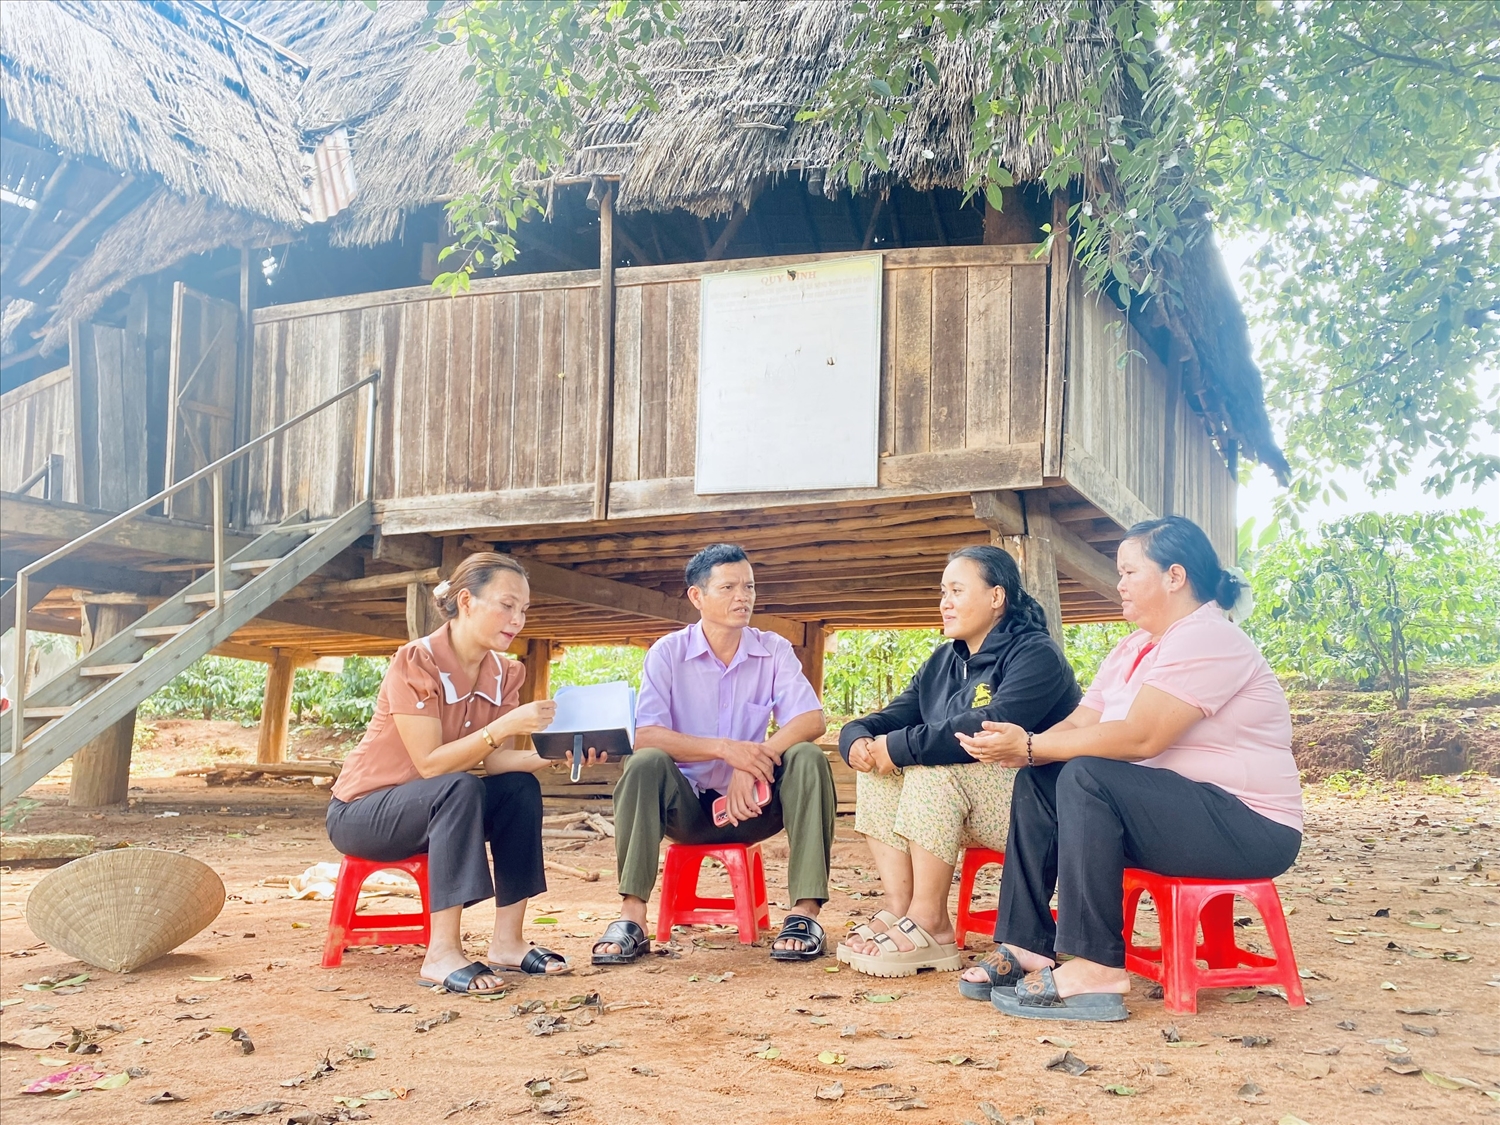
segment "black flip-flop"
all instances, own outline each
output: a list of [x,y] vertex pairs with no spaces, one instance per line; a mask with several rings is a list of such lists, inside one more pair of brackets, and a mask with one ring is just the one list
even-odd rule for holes
[[803,942],[806,947],[802,949],[772,949],[771,956],[773,960],[790,962],[814,960],[825,953],[825,931],[814,918],[798,914],[788,914],[784,920],[783,925],[775,940],[795,939]]
[[980,1001],[990,1001],[995,988],[1010,989],[1025,976],[1025,971],[1021,969],[1012,949],[1002,943],[994,950],[994,956],[999,957],[999,963],[993,962],[987,957],[977,961],[973,967],[980,968],[986,972],[988,978],[987,982],[976,982],[960,978],[958,982],[959,991],[964,998]]
[[[549,976],[554,977],[566,975],[572,972],[571,966],[567,966],[566,958],[552,950],[533,945],[517,965],[506,965],[491,963],[490,968],[498,973],[503,971],[520,972],[530,976]],[[553,963],[560,963],[566,966],[562,971],[548,972],[548,966]]]
[[1004,990],[996,988],[991,997],[992,1005],[1003,1014],[1036,1020],[1067,1020],[1097,1022],[1116,1022],[1129,1018],[1123,995],[1115,993],[1088,993],[1063,998],[1058,993],[1051,968],[1043,968],[1028,975],[1016,984],[1012,994],[1006,995]]
[[471,987],[474,981],[481,976],[491,976],[499,980],[500,974],[498,970],[482,962],[475,961],[449,974],[440,984],[419,977],[419,984],[429,990],[442,990],[457,994],[482,996],[495,994],[503,990],[503,984],[493,989],[476,990]]
[[[630,920],[618,919],[609,924],[600,939],[593,944],[590,962],[594,965],[621,965],[632,964],[650,949],[650,942],[641,926]],[[620,953],[600,953],[599,947],[608,944],[619,945]]]

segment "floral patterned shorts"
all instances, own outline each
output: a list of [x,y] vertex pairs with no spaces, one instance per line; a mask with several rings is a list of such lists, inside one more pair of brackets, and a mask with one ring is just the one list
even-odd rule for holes
[[987,763],[934,766],[913,766],[891,775],[858,773],[855,830],[905,852],[912,841],[949,864],[956,864],[960,849],[970,844],[1003,851],[1006,844],[1013,784],[1017,770]]

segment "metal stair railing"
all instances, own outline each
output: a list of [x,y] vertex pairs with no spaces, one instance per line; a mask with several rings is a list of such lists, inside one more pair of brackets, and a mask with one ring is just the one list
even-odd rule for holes
[[26,616],[27,586],[31,576],[158,505],[173,495],[206,479],[211,480],[213,517],[213,601],[209,612],[222,611],[224,604],[224,552],[223,469],[288,430],[368,386],[370,390],[366,406],[363,478],[363,503],[368,504],[372,500],[374,477],[374,443],[379,373],[377,369],[369,375],[170,486],[151,497],[18,570],[14,587],[17,605],[15,650],[16,654],[17,688],[10,712],[13,756],[19,760],[24,748],[26,691],[25,672],[29,653]]

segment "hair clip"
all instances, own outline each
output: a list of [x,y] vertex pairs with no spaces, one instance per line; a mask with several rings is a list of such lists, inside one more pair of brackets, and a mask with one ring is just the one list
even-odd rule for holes
[[433,595],[438,598],[445,598],[449,595],[451,588],[450,582],[444,579],[435,586],[432,591]]

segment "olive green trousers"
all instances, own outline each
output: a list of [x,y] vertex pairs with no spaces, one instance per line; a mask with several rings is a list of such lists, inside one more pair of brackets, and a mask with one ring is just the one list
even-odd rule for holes
[[771,800],[758,815],[737,825],[714,826],[710,807],[718,794],[710,790],[698,795],[670,755],[658,749],[641,749],[626,759],[624,770],[613,796],[619,893],[648,901],[656,881],[660,845],[663,838],[686,844],[757,843],[786,830],[789,847],[788,882],[789,902],[811,899],[826,903],[837,800],[830,767],[822,750],[809,742],[789,747],[776,771]]

